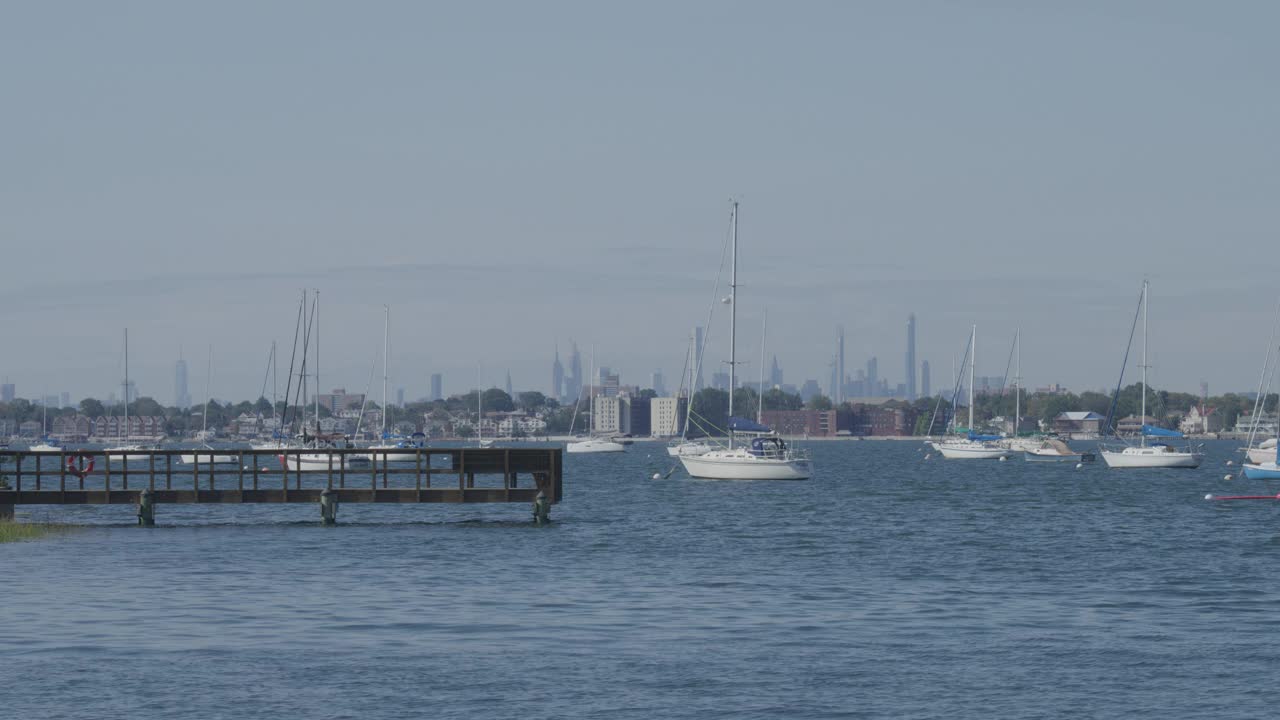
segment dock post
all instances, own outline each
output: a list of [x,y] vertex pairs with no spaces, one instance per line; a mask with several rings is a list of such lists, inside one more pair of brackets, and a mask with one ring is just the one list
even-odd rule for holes
[[148,488],[141,491],[139,495],[139,502],[137,511],[138,525],[142,527],[153,527],[155,524],[155,504],[152,489]]
[[337,494],[331,488],[325,488],[320,495],[320,506],[323,525],[335,525],[338,506]]
[[550,508],[550,504],[544,492],[539,491],[536,497],[533,507],[533,514],[534,524],[540,526],[549,524],[550,520],[549,516]]

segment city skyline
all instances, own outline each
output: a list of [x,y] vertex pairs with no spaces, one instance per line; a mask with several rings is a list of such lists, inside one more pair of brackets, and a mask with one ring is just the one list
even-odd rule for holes
[[[1022,363],[1029,385],[1110,388],[1118,374],[1140,283],[1151,279],[1151,382],[1171,389],[1254,388],[1276,299],[1266,271],[1280,182],[1273,129],[1280,125],[1280,99],[1262,91],[1278,53],[1269,34],[1280,8],[1263,4],[1222,11],[1183,2],[1125,8],[1087,3],[1038,12],[998,5],[834,4],[807,13],[766,5],[658,3],[645,10],[514,7],[496,19],[481,6],[408,6],[391,16],[336,4],[307,10],[308,32],[295,32],[300,14],[288,4],[243,11],[206,5],[130,14],[86,4],[72,29],[60,8],[35,2],[13,8],[0,32],[0,60],[25,70],[6,79],[6,137],[17,138],[0,169],[6,283],[0,291],[0,371],[28,397],[44,386],[100,398],[120,385],[119,331],[131,328],[131,379],[166,400],[174,383],[173,348],[215,346],[220,357],[211,395],[240,397],[261,390],[261,360],[274,340],[287,352],[298,288],[319,288],[325,296],[323,384],[363,388],[382,335],[382,307],[393,305],[390,377],[412,397],[424,396],[433,371],[460,381],[483,361],[486,384],[502,387],[507,365],[515,387],[545,388],[550,339],[575,337],[625,377],[642,378],[657,367],[674,379],[695,326],[707,335],[703,380],[724,366],[726,332],[722,277],[730,195],[741,201],[738,316],[741,356],[758,359],[757,327],[768,309],[768,348],[795,383],[828,381],[832,327],[846,326],[845,372],[875,356],[885,377],[902,372],[902,318],[915,311],[922,324],[914,351],[943,374],[975,322],[983,330],[979,372],[991,375],[1017,327],[1026,332]],[[353,52],[333,53],[335,37]]]

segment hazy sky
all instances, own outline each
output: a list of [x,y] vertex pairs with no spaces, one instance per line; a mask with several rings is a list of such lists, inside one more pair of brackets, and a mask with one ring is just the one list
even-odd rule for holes
[[[758,373],[760,312],[769,308],[769,343],[790,382],[827,378],[836,324],[845,325],[850,369],[877,354],[882,377],[901,382],[906,314],[918,314],[918,359],[932,361],[934,388],[942,386],[973,322],[979,324],[979,374],[1001,374],[1015,327],[1024,330],[1023,372],[1029,383],[1094,388],[1114,384],[1142,277],[1150,277],[1153,382],[1192,391],[1203,378],[1214,392],[1254,388],[1280,287],[1272,251],[1280,217],[1280,106],[1274,84],[1280,5],[1268,2],[796,2],[365,3],[313,2],[26,2],[0,5],[0,371],[27,397],[45,390],[102,397],[119,385],[123,327],[130,330],[130,369],[142,392],[172,403],[174,361],[181,345],[191,363],[191,395],[202,399],[207,346],[214,345],[213,395],[240,398],[258,394],[271,341],[291,342],[299,289],[321,289],[321,384],[363,390],[382,339],[382,304],[392,305],[392,383],[419,397],[437,370],[451,393],[473,386],[477,360],[487,385],[500,385],[509,367],[516,387],[547,390],[553,342],[573,340],[634,383],[661,366],[674,386],[690,328],[706,318],[732,196],[741,198],[740,351]],[[708,354],[723,358],[727,328],[718,322]]]

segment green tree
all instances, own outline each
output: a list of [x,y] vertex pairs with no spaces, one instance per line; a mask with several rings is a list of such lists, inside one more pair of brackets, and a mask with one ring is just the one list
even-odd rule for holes
[[101,401],[91,398],[85,398],[79,404],[79,413],[92,418],[106,415],[106,411]]
[[819,394],[811,397],[806,404],[807,408],[811,410],[826,411],[833,409],[833,404],[831,400],[823,395]]
[[547,398],[543,393],[536,391],[526,391],[518,394],[518,403],[520,408],[527,412],[534,412],[545,406]]
[[710,388],[705,388],[694,395],[692,403],[692,414],[688,436],[697,437],[708,435],[722,435],[726,433],[728,413],[728,395],[726,391]]

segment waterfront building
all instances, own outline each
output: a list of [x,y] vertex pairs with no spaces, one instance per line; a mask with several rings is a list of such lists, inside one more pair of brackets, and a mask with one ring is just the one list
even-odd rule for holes
[[1224,428],[1223,414],[1211,407],[1193,406],[1180,423],[1179,430],[1186,434],[1205,434],[1221,432]]
[[319,405],[328,409],[331,413],[336,414],[345,410],[358,409],[366,402],[364,393],[348,394],[344,388],[336,388],[330,393],[322,393],[318,395]]
[[682,433],[687,409],[688,398],[684,397],[655,397],[650,400],[650,430],[649,434],[655,437],[673,437],[678,436]]
[[781,435],[788,436],[821,437],[834,437],[838,431],[838,414],[836,410],[821,411],[817,410],[764,410],[761,416],[762,423]]
[[592,431],[597,434],[618,435],[630,434],[630,427],[629,396],[613,396],[595,395],[592,401]]
[[629,416],[627,434],[639,437],[650,436],[652,426],[652,399],[647,397],[639,397],[631,394],[628,398],[628,411]]

